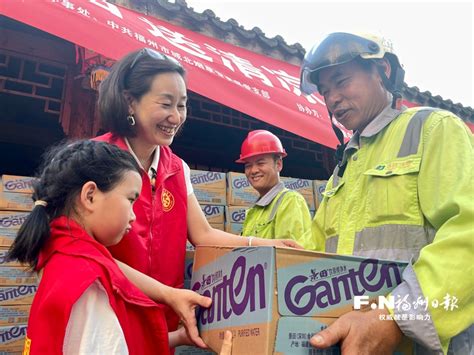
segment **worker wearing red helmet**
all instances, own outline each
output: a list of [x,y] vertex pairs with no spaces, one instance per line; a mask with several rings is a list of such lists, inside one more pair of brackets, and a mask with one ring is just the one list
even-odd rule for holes
[[303,196],[296,191],[287,189],[280,180],[280,173],[283,167],[282,158],[288,156],[277,136],[266,130],[256,130],[250,132],[242,144],[240,157],[236,162],[245,164],[245,174],[249,182],[260,196],[254,206],[247,211],[242,232],[242,236],[253,236],[270,239],[291,238],[307,249],[314,249],[315,245],[311,241],[311,216],[306,202]]

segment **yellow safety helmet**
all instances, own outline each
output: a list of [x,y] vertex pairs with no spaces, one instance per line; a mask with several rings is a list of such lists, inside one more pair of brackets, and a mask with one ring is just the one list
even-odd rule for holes
[[388,79],[383,71],[380,72],[386,89],[394,95],[394,100],[400,98],[404,75],[404,71],[399,62],[398,57],[394,54],[392,46],[390,42],[382,38],[371,35],[358,35],[340,32],[329,34],[320,44],[315,45],[306,55],[301,68],[300,81],[301,90],[306,94],[310,94],[318,91],[317,83],[320,70],[330,67],[346,63],[358,57],[369,60],[386,58],[389,62],[391,66],[391,73]]
[[[329,34],[320,44],[315,45],[305,56],[301,69],[300,76],[300,87],[302,92],[310,94],[318,91],[318,86],[319,74],[322,69],[347,63],[359,57],[365,60],[387,59],[391,66],[390,77],[387,77],[381,66],[376,66],[385,87],[393,96],[392,107],[396,108],[401,97],[404,75],[404,70],[400,64],[397,56],[393,53],[393,49],[391,43],[381,38],[371,35],[358,35],[340,32]],[[332,120],[332,113],[329,112],[332,127],[340,143],[337,148],[336,153],[336,159],[340,167],[338,175],[340,176],[344,173],[345,165],[342,165],[342,159],[345,146],[343,134],[340,129],[336,126]]]

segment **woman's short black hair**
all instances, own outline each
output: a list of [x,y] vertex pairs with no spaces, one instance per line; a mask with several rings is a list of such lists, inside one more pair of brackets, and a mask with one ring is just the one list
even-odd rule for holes
[[168,73],[179,73],[184,79],[185,75],[185,70],[177,61],[158,52],[148,49],[142,49],[130,53],[115,63],[106,79],[101,84],[99,88],[98,108],[102,123],[104,129],[122,137],[132,137],[136,135],[134,127],[129,124],[127,120],[129,113],[129,102],[126,96],[138,100],[149,91],[154,77],[159,74]]

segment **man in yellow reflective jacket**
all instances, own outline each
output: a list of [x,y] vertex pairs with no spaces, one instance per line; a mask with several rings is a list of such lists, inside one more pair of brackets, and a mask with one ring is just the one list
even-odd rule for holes
[[296,191],[287,189],[280,180],[280,173],[283,167],[282,158],[287,155],[278,137],[266,130],[256,130],[250,132],[242,144],[240,158],[236,162],[245,164],[245,174],[252,187],[259,193],[260,197],[253,207],[248,210],[245,219],[242,232],[242,236],[253,236],[270,239],[287,238],[293,239],[306,249],[314,249],[316,244],[312,243],[311,226],[311,218],[307,203],[302,195]]
[[311,345],[321,348],[340,342],[343,352],[358,354],[391,353],[401,339],[402,334],[416,341],[416,352],[421,353],[446,353],[473,354],[474,291],[473,266],[474,211],[472,173],[473,169],[473,136],[465,124],[451,112],[426,107],[405,109],[399,103],[404,72],[389,43],[377,37],[356,35],[345,33],[333,33],[306,55],[301,72],[301,88],[306,93],[318,92],[324,97],[330,116],[355,133],[347,144],[343,144],[340,132],[339,162],[327,185],[323,200],[313,222],[313,236],[317,241],[319,250],[342,254],[408,261],[409,265],[403,275],[403,282],[391,292],[396,301],[403,300],[404,307],[396,307],[392,310],[370,310],[366,312],[349,312],[311,339]]

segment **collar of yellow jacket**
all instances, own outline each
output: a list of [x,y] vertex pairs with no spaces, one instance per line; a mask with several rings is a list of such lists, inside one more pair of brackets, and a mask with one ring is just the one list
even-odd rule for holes
[[258,199],[255,205],[263,207],[270,205],[273,200],[279,193],[285,189],[284,182],[280,182],[277,184],[265,194],[265,195]]

